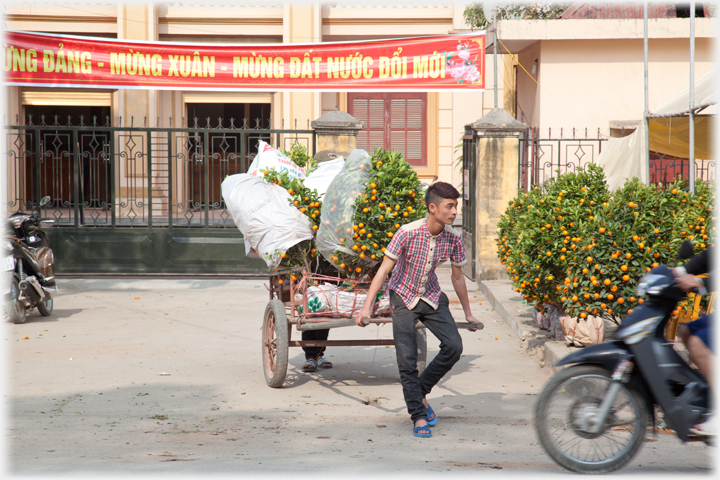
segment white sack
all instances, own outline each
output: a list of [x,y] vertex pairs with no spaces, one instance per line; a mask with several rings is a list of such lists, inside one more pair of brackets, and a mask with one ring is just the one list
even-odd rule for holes
[[279,173],[286,171],[290,178],[305,178],[305,172],[288,157],[278,149],[259,139],[258,144],[258,153],[248,169],[248,174],[260,177],[264,176],[263,171],[273,169]]
[[333,180],[342,169],[345,164],[345,161],[343,157],[338,157],[338,158],[328,161],[320,163],[316,169],[308,175],[304,182],[304,184],[307,188],[316,190],[321,200]]
[[269,268],[275,269],[281,261],[280,255],[299,242],[313,238],[313,232],[309,219],[290,203],[291,196],[285,189],[277,185],[267,183],[262,179],[249,174],[235,174],[227,177],[221,184],[223,199],[236,225],[252,248],[264,259]]

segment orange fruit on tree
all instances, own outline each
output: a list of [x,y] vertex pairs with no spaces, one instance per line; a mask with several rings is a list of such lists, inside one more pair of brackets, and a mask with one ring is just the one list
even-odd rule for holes
[[588,315],[584,312],[581,312],[580,315],[581,318],[586,318],[587,316]]
[[606,285],[610,285],[611,283],[612,282],[608,279],[605,279],[603,283]]
[[602,308],[600,309],[606,309],[607,307],[608,306],[604,303],[601,303],[600,307]]
[[622,279],[624,280],[622,281],[629,281],[629,278],[631,278],[627,275],[623,275]]
[[577,302],[578,301],[578,297],[577,296],[573,296],[572,299],[573,302]]
[[623,272],[627,271],[628,267],[627,265],[622,265],[620,268]]
[[608,294],[607,297],[608,300],[612,300],[614,299],[614,295],[612,294]]
[[624,299],[621,297],[620,296],[617,300],[617,301],[619,304],[623,304],[624,303]]
[[286,256],[286,254],[284,253],[282,253],[280,254],[281,258],[285,258]]
[[589,257],[586,258],[587,262],[592,263],[593,259],[593,258],[589,256]]
[[611,288],[611,292],[616,292],[617,290],[617,286],[613,285]]

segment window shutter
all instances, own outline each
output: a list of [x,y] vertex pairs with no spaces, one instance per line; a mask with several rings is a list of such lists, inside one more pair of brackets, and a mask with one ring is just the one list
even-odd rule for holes
[[363,122],[363,128],[358,134],[356,143],[358,148],[363,149],[372,154],[376,148],[384,148],[384,101],[381,93],[374,98],[373,97],[359,98],[352,98],[350,103],[351,108],[349,113],[362,122]]
[[348,93],[349,113],[359,120],[363,122],[363,128],[359,133],[357,139],[357,148],[365,149],[371,154],[376,147],[400,151],[408,162],[414,166],[427,166],[426,142],[427,116],[427,95],[423,93]]

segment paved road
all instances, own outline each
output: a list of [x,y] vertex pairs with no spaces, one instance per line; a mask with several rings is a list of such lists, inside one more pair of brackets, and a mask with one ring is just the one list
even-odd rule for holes
[[[428,398],[440,418],[431,439],[414,439],[401,394],[393,347],[329,347],[327,354],[335,368],[310,375],[299,371],[304,359],[301,349],[292,349],[286,387],[274,390],[265,385],[261,362],[261,321],[268,296],[263,282],[255,280],[63,280],[52,317],[44,318],[33,312],[23,325],[7,325],[6,466],[13,474],[117,473],[378,474],[453,472],[504,474],[508,472],[567,474],[541,451],[531,423],[533,402],[550,374],[539,352],[528,352],[472,285],[470,294],[475,315],[487,325],[483,332],[462,332],[465,345],[464,357]],[[707,474],[711,471],[715,450],[699,444],[681,445],[672,435],[661,435],[649,442],[623,473]],[[390,326],[334,329],[331,339],[391,338]],[[441,278],[461,322],[462,312],[449,284],[449,270],[442,270]],[[430,356],[437,352],[437,341],[429,341]]]

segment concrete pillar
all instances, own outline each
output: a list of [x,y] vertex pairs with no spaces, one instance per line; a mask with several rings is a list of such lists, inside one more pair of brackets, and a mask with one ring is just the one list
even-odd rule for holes
[[497,257],[496,233],[498,221],[507,208],[508,202],[516,196],[518,190],[519,158],[519,139],[526,128],[525,124],[517,120],[502,108],[494,108],[484,116],[469,126],[478,138],[476,148],[476,191],[471,193],[476,198],[475,207],[476,229],[474,243],[477,261],[476,281],[493,280],[507,278],[506,270]]
[[350,152],[356,148],[356,138],[359,132],[362,128],[362,123],[357,119],[346,112],[335,110],[327,113],[311,123],[312,128],[316,131],[317,137],[317,149],[316,160],[326,159],[323,153],[328,152],[347,158]]

